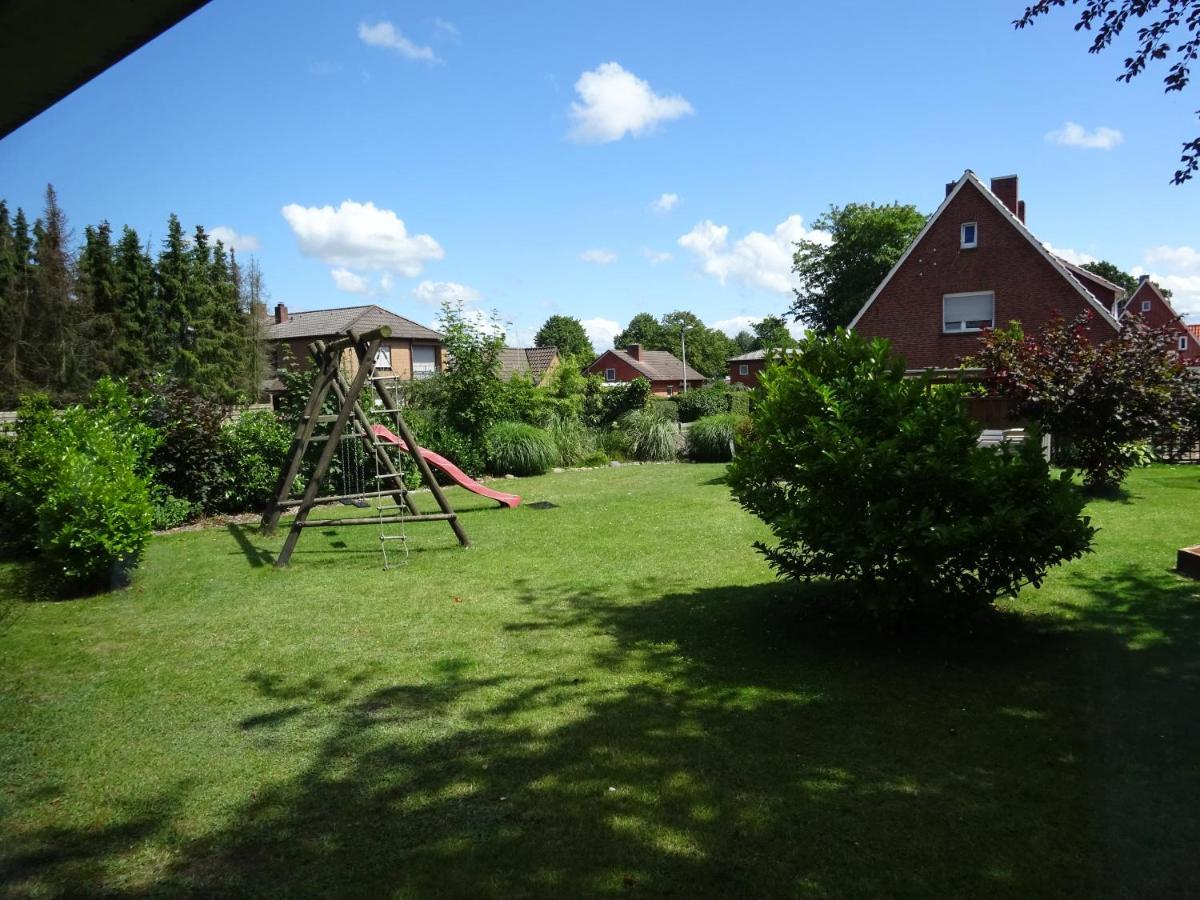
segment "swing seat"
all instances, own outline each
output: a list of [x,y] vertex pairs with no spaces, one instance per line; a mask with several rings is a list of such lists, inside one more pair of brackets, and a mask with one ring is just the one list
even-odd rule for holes
[[341,505],[353,506],[359,508],[369,508],[370,504],[363,498],[344,498],[340,500]]

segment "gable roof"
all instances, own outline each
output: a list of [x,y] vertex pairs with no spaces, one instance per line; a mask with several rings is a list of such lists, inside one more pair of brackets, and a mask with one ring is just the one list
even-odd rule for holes
[[528,374],[535,382],[539,382],[558,356],[556,347],[511,348],[503,347],[499,357],[499,377],[506,380],[517,374]]
[[1134,292],[1124,310],[1122,314],[1140,314],[1140,309],[1134,309],[1133,301],[1145,290],[1153,294],[1154,298],[1158,299],[1182,329],[1194,333],[1191,329],[1198,327],[1184,323],[1181,315],[1176,311],[1171,303],[1162,293],[1158,286],[1151,279],[1147,278],[1142,281]]
[[738,362],[745,362],[762,360],[775,353],[792,354],[798,351],[794,348],[773,348],[750,351],[740,355],[728,358],[727,362],[731,363]]
[[928,220],[922,229],[852,320],[848,327],[853,328],[903,265],[916,247],[920,244],[934,224],[967,183],[974,186],[1018,232],[1029,241],[1046,261],[1079,293],[1110,327],[1117,331],[1120,327],[1112,314],[1066,267],[1060,259],[1049,252],[1024,224],[1019,220],[971,170],[967,169]]
[[268,340],[327,337],[341,334],[350,329],[361,332],[383,325],[391,326],[393,338],[441,341],[442,334],[389,311],[377,305],[369,305],[289,313],[287,322],[277,323],[270,319],[263,335]]
[[1091,280],[1115,292],[1118,301],[1127,296],[1129,292],[1125,288],[1086,269],[1067,260],[1061,256],[1054,254],[1067,270],[1085,280]]
[[636,359],[625,351],[613,348],[607,351],[588,367],[590,369],[599,364],[604,357],[611,354],[626,363],[651,381],[674,380],[702,381],[707,380],[705,376],[688,365],[685,370],[681,360],[668,351],[640,350],[640,359]]

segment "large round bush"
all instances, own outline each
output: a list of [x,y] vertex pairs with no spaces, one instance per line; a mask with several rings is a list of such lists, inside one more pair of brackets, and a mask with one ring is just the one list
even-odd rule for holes
[[693,423],[686,433],[686,446],[688,456],[695,461],[710,462],[729,461],[732,457],[732,448],[739,426],[746,422],[746,417],[727,413],[705,417]]
[[679,434],[677,424],[651,409],[631,411],[622,416],[619,422],[620,430],[628,437],[629,455],[638,460],[645,461],[667,461],[677,458],[679,447]]
[[983,606],[1028,584],[1039,585],[1050,567],[1085,553],[1095,531],[1081,514],[1084,500],[1067,475],[1052,476],[1035,436],[1017,449],[978,448],[978,427],[966,416],[960,388],[904,377],[904,361],[890,356],[886,341],[867,342],[853,333],[840,332],[803,340],[797,352],[764,371],[750,436],[740,441],[728,475],[736,499],[770,526],[777,543],[757,546],[781,575],[795,579],[827,579],[837,585],[837,602],[878,617],[924,616],[942,619]]
[[489,469],[495,474],[534,475],[545,474],[557,461],[557,449],[551,435],[545,430],[521,422],[500,422],[492,426],[486,433],[486,439]]

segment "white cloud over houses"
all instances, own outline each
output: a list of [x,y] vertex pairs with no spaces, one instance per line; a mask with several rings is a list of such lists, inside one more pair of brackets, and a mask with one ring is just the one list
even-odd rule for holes
[[580,321],[583,328],[594,348],[598,351],[602,352],[612,347],[615,336],[621,331],[622,327],[619,322],[603,318],[593,318]]
[[381,21],[371,25],[361,21],[358,27],[358,36],[366,45],[393,50],[408,59],[433,63],[441,62],[431,47],[419,45],[407,38],[389,21]]
[[344,268],[334,268],[330,273],[338,290],[347,293],[365,295],[371,292],[370,285],[367,278]]
[[1185,272],[1200,272],[1200,250],[1189,246],[1172,247],[1163,245],[1149,249],[1144,252],[1145,261],[1148,265]]
[[652,265],[658,265],[672,260],[673,256],[670,252],[662,251],[657,251],[650,248],[644,248],[642,252]]
[[754,231],[729,244],[729,226],[715,224],[710,220],[701,221],[689,232],[678,239],[678,244],[695,255],[702,271],[716,278],[723,286],[730,280],[784,294],[790,293],[799,283],[792,271],[795,242],[806,240],[828,243],[831,239],[825,231],[804,229],[802,216],[792,215],[776,226],[771,234]]
[[628,134],[639,137],[652,132],[659,123],[694,114],[694,109],[686,99],[679,95],[666,96],[655,93],[649,84],[615,62],[607,62],[581,74],[575,85],[579,100],[569,105],[568,116],[572,124],[568,137],[582,143],[601,143],[619,140]]
[[378,208],[371,202],[363,203],[347,200],[338,206],[306,207],[293,203],[282,208],[282,214],[296,236],[302,254],[334,266],[351,269],[383,270],[406,277],[414,277],[420,274],[426,262],[444,258],[444,249],[428,234],[410,235],[403,221],[391,210]]
[[651,205],[652,210],[659,213],[665,213],[670,211],[679,203],[679,196],[675,193],[662,193]]
[[580,259],[586,262],[599,265],[607,265],[617,261],[617,254],[613,251],[601,248],[593,248],[587,250],[580,254]]
[[431,304],[438,305],[444,302],[453,302],[457,301],[465,303],[476,302],[482,299],[482,295],[478,290],[456,282],[423,280],[413,289],[413,295],[420,301]]
[[1045,242],[1044,246],[1047,251],[1056,256],[1078,266],[1082,266],[1086,264],[1096,262],[1097,258],[1084,252],[1077,251],[1070,248],[1060,248]]
[[219,225],[210,229],[208,233],[213,242],[220,241],[227,249],[239,252],[251,252],[260,249],[260,242],[258,238],[252,235],[240,234],[231,227],[224,225]]
[[1109,150],[1124,142],[1123,133],[1116,129],[1101,126],[1090,130],[1075,122],[1067,121],[1059,128],[1046,133],[1045,141],[1061,146],[1095,149]]

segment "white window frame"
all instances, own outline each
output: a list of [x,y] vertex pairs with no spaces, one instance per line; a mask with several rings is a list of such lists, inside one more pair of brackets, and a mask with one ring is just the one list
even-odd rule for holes
[[1182,352],[1187,352],[1189,345],[1189,337],[1181,334],[1178,338],[1178,349]]
[[943,296],[942,334],[951,334],[976,333],[982,332],[983,328],[976,327],[972,328],[965,327],[965,321],[958,321],[958,325],[963,326],[956,328],[947,328],[946,307],[946,300],[969,297],[987,296],[991,298],[992,314],[990,323],[987,327],[995,327],[995,297],[993,291],[970,291],[966,292],[950,293]]
[[[411,344],[409,348],[411,367],[411,376],[415,381],[433,377],[437,372],[437,346],[426,344]],[[428,351],[431,356],[430,360],[417,361],[417,350],[424,354]]]
[[609,367],[604,370],[604,375],[606,383],[616,383],[616,372],[615,368]]
[[1151,310],[1152,306],[1152,300],[1143,300],[1140,307],[1142,312],[1147,312]]
[[375,369],[383,369],[392,370],[392,348],[387,345],[382,345],[377,352],[375,360]]
[[[960,229],[960,249],[972,249],[978,247],[979,228],[977,222],[966,222],[961,224]],[[967,228],[973,228],[973,239],[968,243],[967,236]]]
[[738,373],[742,376],[749,376],[749,363],[740,363]]

